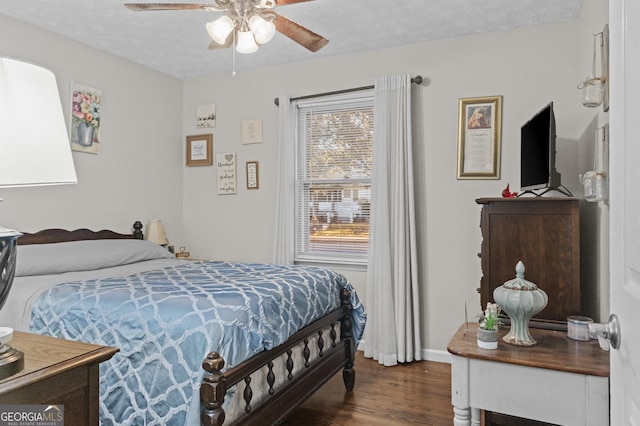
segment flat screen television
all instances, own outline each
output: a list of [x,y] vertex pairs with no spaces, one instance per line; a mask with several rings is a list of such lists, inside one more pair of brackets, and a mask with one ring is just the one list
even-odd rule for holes
[[525,192],[536,193],[532,190],[544,190],[544,193],[554,189],[563,192],[561,182],[561,175],[556,170],[556,125],[552,101],[521,127],[521,190]]

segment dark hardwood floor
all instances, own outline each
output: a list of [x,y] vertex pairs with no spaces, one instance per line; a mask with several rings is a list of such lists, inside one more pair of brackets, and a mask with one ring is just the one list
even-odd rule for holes
[[451,369],[449,364],[424,361],[405,364],[392,367],[383,367],[373,360],[364,358],[360,350],[356,355],[355,367],[356,375],[355,389],[352,393],[346,392],[340,372],[334,377],[293,413],[283,424],[287,426],[410,425],[450,426],[453,422],[453,409],[451,403]]

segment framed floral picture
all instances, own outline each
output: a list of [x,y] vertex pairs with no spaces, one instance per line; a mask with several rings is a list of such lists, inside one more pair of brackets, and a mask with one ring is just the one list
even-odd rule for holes
[[100,152],[100,128],[102,116],[101,110],[102,102],[102,91],[98,89],[73,82],[71,84],[71,103],[70,126],[69,134],[71,143],[72,150],[97,154]]

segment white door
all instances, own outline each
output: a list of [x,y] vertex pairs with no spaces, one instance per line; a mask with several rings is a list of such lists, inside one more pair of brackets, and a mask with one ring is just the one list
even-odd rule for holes
[[610,0],[610,74],[611,103],[609,115],[610,122],[610,303],[611,312],[620,318],[620,348],[611,351],[611,426],[640,425],[640,0]]

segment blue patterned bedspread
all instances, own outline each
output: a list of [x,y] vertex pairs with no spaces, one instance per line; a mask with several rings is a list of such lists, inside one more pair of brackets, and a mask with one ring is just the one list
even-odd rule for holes
[[201,363],[207,353],[214,350],[222,354],[229,369],[263,350],[278,346],[301,328],[339,306],[339,290],[344,287],[351,290],[354,309],[353,334],[357,342],[361,338],[366,318],[363,307],[350,283],[342,275],[323,268],[258,264],[244,264],[210,261],[188,263],[120,278],[111,278],[55,285],[43,293],[33,305],[30,330],[35,333],[117,347],[121,350],[110,360],[101,364],[100,399],[101,425],[172,425],[181,426],[199,422],[199,387],[203,374]]

